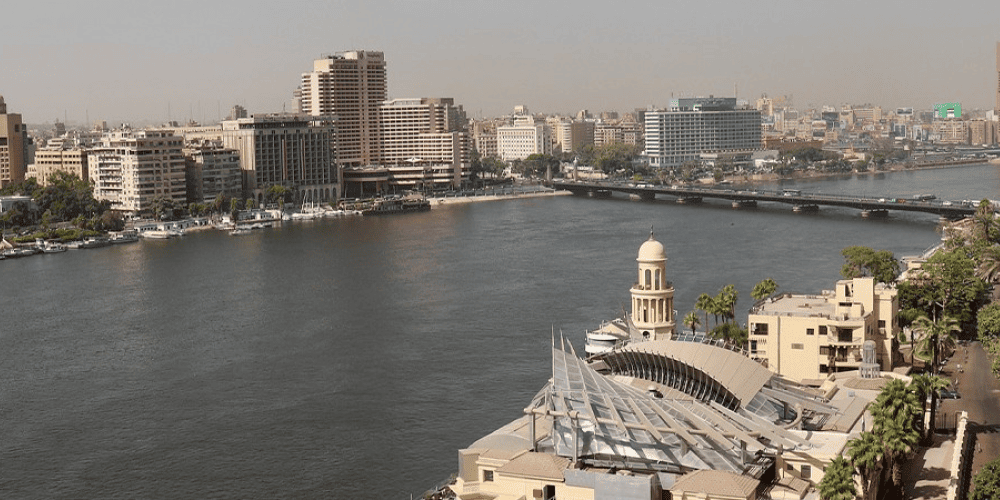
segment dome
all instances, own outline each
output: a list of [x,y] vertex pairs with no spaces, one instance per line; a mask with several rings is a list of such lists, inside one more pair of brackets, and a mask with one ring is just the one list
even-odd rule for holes
[[666,260],[666,256],[664,247],[661,243],[654,239],[652,232],[651,233],[649,239],[642,244],[639,250],[637,260],[640,261],[649,261]]

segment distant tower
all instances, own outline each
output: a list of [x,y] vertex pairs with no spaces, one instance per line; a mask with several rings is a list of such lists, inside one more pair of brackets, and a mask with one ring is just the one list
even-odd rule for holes
[[10,184],[16,184],[24,181],[29,160],[29,154],[27,130],[20,114],[7,112],[7,107],[2,95],[0,95],[0,187],[4,187]]
[[667,259],[663,245],[655,240],[651,230],[649,239],[641,245],[638,254],[638,279],[631,289],[632,303],[631,321],[644,337],[652,340],[659,339],[669,339],[675,330],[675,321],[673,307],[674,287],[666,280],[665,267]]

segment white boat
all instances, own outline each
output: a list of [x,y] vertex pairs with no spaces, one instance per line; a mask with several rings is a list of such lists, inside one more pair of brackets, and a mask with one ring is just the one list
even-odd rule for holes
[[113,244],[129,243],[139,241],[139,236],[135,230],[129,230],[111,234],[109,241]]
[[173,236],[169,231],[161,230],[149,230],[141,232],[141,236],[144,238],[149,239],[167,239]]
[[246,227],[239,227],[230,231],[229,234],[234,236],[241,235],[247,235],[251,233],[253,229]]
[[55,242],[51,242],[41,239],[36,239],[36,246],[41,252],[46,253],[58,253],[67,251],[67,247],[60,243]]

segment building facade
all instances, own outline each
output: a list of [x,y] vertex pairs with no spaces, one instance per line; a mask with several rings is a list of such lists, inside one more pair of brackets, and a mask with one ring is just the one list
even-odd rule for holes
[[748,154],[761,149],[761,112],[750,108],[737,108],[735,98],[694,98],[672,100],[670,108],[665,110],[649,111],[645,114],[645,140],[646,154],[653,168],[675,168],[687,161],[698,161],[702,153],[714,153],[731,152]]
[[94,199],[111,201],[111,209],[134,214],[149,211],[155,198],[164,198],[180,204],[186,203],[186,189],[184,169],[183,140],[170,131],[154,130],[137,131],[124,130],[106,133],[99,145],[93,148],[88,155],[88,168],[91,181],[94,186]]
[[890,372],[897,357],[897,347],[894,342],[900,331],[895,319],[898,311],[898,300],[896,288],[882,284],[876,284],[872,277],[838,281],[835,290],[818,295],[798,295],[786,294],[764,300],[755,305],[748,318],[749,332],[749,352],[751,357],[764,363],[770,370],[787,378],[798,381],[826,378],[829,373],[860,370],[862,364],[863,347],[866,341],[874,341],[877,362],[881,370]]
[[221,143],[213,142],[201,142],[199,143],[189,143],[183,150],[185,161],[187,196],[187,203],[203,203],[213,200],[219,196],[243,198],[243,178],[239,157],[239,153],[236,149],[222,147]]
[[334,162],[332,150],[333,131],[331,119],[301,114],[272,114],[222,122],[222,142],[224,147],[238,151],[244,193],[251,196],[259,203],[263,202],[266,189],[274,184],[297,189],[299,198],[317,202],[327,201],[335,202],[338,196],[338,170]]
[[50,176],[58,172],[64,172],[74,175],[83,180],[90,180],[88,161],[89,149],[80,147],[44,147],[36,150],[33,164],[28,166],[29,177],[34,177],[40,185],[44,186],[48,184]]
[[533,154],[551,154],[552,150],[551,143],[552,143],[550,130],[543,122],[538,122],[529,114],[515,114],[512,125],[497,126],[497,145],[498,155],[503,161],[522,160]]
[[295,93],[300,113],[320,117],[336,117],[336,159],[341,166],[362,166],[377,162],[380,147],[379,122],[381,105],[387,98],[386,66],[383,53],[372,51],[348,51],[325,56],[314,61],[313,71],[302,74],[300,86]]
[[29,141],[26,128],[22,121],[21,114],[7,112],[7,107],[2,95],[0,95],[0,187],[23,182],[27,171],[27,167],[30,162]]

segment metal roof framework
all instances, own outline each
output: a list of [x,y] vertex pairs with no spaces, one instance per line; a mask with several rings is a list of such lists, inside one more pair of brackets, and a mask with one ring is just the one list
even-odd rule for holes
[[[706,363],[699,369],[677,358],[657,356],[650,352],[623,352],[616,358],[631,363],[630,376],[669,386],[683,393],[644,391],[618,377],[600,374],[578,356],[563,338],[552,349],[552,378],[525,411],[534,419],[538,414],[552,420],[551,444],[556,454],[567,458],[622,463],[634,468],[684,472],[700,469],[726,470],[741,473],[753,467],[760,455],[771,455],[778,449],[808,449],[812,446],[804,439],[790,432],[774,419],[777,409],[789,406],[833,414],[837,409],[817,400],[803,401],[803,393],[784,393],[780,384],[763,392],[766,381],[740,375],[726,355],[697,348],[688,350],[691,356],[709,354],[723,370],[714,372]],[[734,388],[721,383],[711,373],[731,375],[730,380],[741,382]],[[731,351],[715,346],[703,345],[708,348],[740,356]],[[651,380],[663,374],[673,374],[674,378]],[[741,404],[737,394],[748,400],[749,405]],[[758,386],[755,395],[748,392],[750,386]],[[671,372],[663,371],[664,366],[671,366]]]

